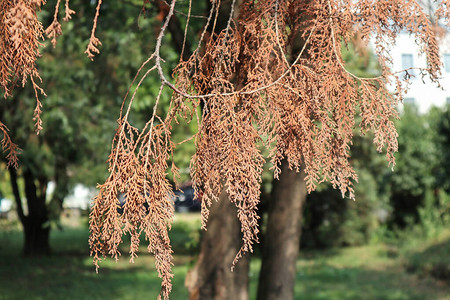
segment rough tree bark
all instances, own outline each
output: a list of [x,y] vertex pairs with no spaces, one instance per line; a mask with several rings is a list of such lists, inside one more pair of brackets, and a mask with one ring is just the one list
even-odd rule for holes
[[241,247],[242,241],[240,231],[240,223],[236,217],[237,211],[235,205],[230,202],[225,190],[220,197],[220,200],[211,206],[208,224],[208,230],[203,234],[201,244],[201,251],[195,266],[188,273],[185,284],[189,291],[191,300],[200,299],[209,299],[222,300],[229,299],[244,300],[248,299],[248,286],[249,254],[245,255],[240,259],[233,272],[230,270],[234,257]]
[[304,179],[305,175],[303,171],[299,173],[289,169],[286,161],[283,161],[281,165],[282,171],[279,180],[275,180],[273,184],[272,196],[268,203],[268,219],[262,251],[262,263],[259,280],[257,300],[276,300],[281,299],[286,300],[293,299],[296,270],[296,261],[298,256],[301,232],[302,210],[307,194],[306,185]]

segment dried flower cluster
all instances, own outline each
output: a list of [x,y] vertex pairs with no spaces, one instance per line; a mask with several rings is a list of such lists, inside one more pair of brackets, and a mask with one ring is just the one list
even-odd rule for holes
[[[131,236],[131,261],[137,256],[140,233],[144,233],[149,242],[148,250],[154,253],[158,272],[163,281],[160,297],[168,298],[171,288],[172,252],[168,235],[173,214],[171,199],[172,187],[167,179],[168,163],[177,145],[171,139],[171,130],[179,118],[198,122],[198,131],[193,137],[197,149],[191,164],[191,174],[197,195],[202,194],[202,223],[206,227],[209,207],[225,189],[238,210],[238,217],[242,225],[243,245],[235,261],[245,252],[252,251],[258,232],[256,208],[259,202],[261,175],[265,159],[261,151],[267,148],[275,177],[280,173],[279,163],[285,158],[296,171],[304,167],[308,190],[312,191],[319,182],[329,181],[345,195],[353,198],[352,182],[357,181],[357,176],[349,162],[355,117],[359,113],[361,134],[372,130],[377,151],[386,151],[388,164],[395,165],[393,153],[397,150],[397,134],[393,121],[397,116],[396,105],[402,98],[410,72],[392,73],[389,67],[391,61],[389,47],[401,30],[414,34],[422,52],[427,58],[427,68],[419,69],[419,73],[437,83],[441,68],[436,37],[431,23],[416,0],[243,0],[239,10],[231,10],[226,28],[217,34],[215,30],[221,2],[213,0],[196,50],[187,61],[181,61],[174,71],[175,83],[171,83],[162,72],[160,49],[170,19],[175,12],[187,18],[185,37],[190,25],[191,0],[187,14],[175,10],[176,0],[172,0],[165,11],[166,18],[156,41],[156,49],[136,75],[137,87],[131,96],[126,95],[109,159],[110,177],[100,187],[90,216],[91,252],[96,266],[103,256],[110,255],[117,259],[120,254],[118,248],[124,233]],[[0,83],[8,95],[15,81],[30,79],[37,90],[34,79],[39,77],[35,65],[42,28],[35,15],[43,1],[21,0],[0,0],[0,50]],[[341,44],[348,44],[358,32],[366,45],[372,37],[383,74],[375,78],[359,78],[347,70],[341,54]],[[161,86],[151,118],[143,129],[133,127],[128,121],[137,89],[152,71],[161,78]],[[161,93],[166,87],[174,90],[167,116],[158,116],[157,109]],[[99,0],[87,53],[92,60],[101,42],[94,36],[101,4]],[[448,22],[450,0],[442,0],[435,16]],[[55,10],[55,20],[46,31],[53,43],[61,31]],[[4,133],[3,148],[15,151],[6,134],[6,127],[0,123],[0,130]],[[120,193],[126,195],[122,213],[118,211]],[[391,95],[387,86],[397,85],[397,92]],[[73,13],[66,4],[66,20]],[[173,164],[169,167],[175,175],[178,169]],[[36,115],[39,122],[40,105],[39,100]]]

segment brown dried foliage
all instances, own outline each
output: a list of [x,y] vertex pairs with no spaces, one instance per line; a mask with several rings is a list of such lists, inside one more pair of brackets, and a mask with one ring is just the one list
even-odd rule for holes
[[0,131],[3,135],[3,137],[1,141],[1,148],[7,153],[6,157],[7,163],[8,161],[7,166],[10,167],[17,168],[18,166],[18,158],[17,156],[20,149],[15,143],[14,144],[8,134],[8,129],[1,121],[0,124]]
[[449,25],[450,27],[450,0],[442,0],[436,11],[436,16],[438,20],[442,18],[448,27]]
[[95,53],[100,53],[99,49],[97,47],[102,44],[101,43],[99,39],[95,36],[95,33],[97,25],[99,15],[102,2],[102,0],[98,0],[96,8],[96,11],[93,22],[93,26],[91,31],[91,35],[89,41],[89,43],[85,52],[84,52],[92,61],[95,56],[94,52]]
[[[234,262],[244,253],[252,251],[258,232],[256,208],[259,202],[261,175],[266,158],[262,154],[262,148],[267,147],[275,178],[279,176],[281,159],[287,159],[291,168],[298,170],[304,165],[308,190],[313,191],[319,182],[329,181],[345,195],[354,198],[352,184],[358,177],[349,162],[356,114],[361,116],[361,135],[372,130],[377,151],[385,151],[389,164],[394,165],[394,153],[397,149],[397,133],[393,122],[398,116],[396,107],[406,89],[402,79],[404,73],[392,73],[389,67],[389,46],[402,29],[414,34],[428,62],[427,68],[418,70],[422,76],[428,75],[437,84],[441,67],[436,39],[430,22],[416,1],[390,0],[369,1],[337,0],[292,1],[283,0],[252,1],[243,1],[238,20],[233,21],[231,12],[227,28],[218,34],[210,36],[205,32],[209,25],[215,26],[219,3],[214,0],[197,48],[189,60],[180,62],[174,72],[175,84],[169,83],[162,71],[159,49],[169,20],[175,10],[175,0],[170,4],[167,18],[158,38],[155,52],[143,65],[154,62],[140,82],[152,71],[157,72],[162,81],[161,90],[167,86],[174,91],[169,114],[160,117],[156,114],[159,97],[156,101],[153,115],[146,127],[140,131],[128,124],[127,119],[134,97],[130,101],[126,114],[119,119],[119,124],[110,158],[110,177],[101,187],[91,214],[91,247],[96,265],[102,253],[117,257],[122,232],[132,235],[131,260],[136,256],[138,235],[143,230],[150,243],[149,250],[155,253],[158,272],[163,279],[161,296],[166,298],[171,288],[170,280],[171,252],[167,233],[173,211],[167,200],[172,188],[166,178],[168,167],[166,163],[176,146],[170,139],[171,124],[177,123],[177,118],[196,119],[200,127],[195,135],[196,152],[191,162],[191,173],[197,195],[202,195],[202,226],[206,228],[209,207],[212,201],[217,201],[221,192],[225,187],[231,201],[237,206],[243,239],[243,245]],[[341,53],[341,43],[348,44],[357,32],[367,46],[369,37],[375,38],[376,50],[383,74],[375,78],[360,78],[346,70]],[[127,194],[127,202],[123,215],[117,213],[117,192]],[[445,16],[449,2],[443,0],[441,16]],[[397,91],[393,96],[388,89],[389,84],[396,84]],[[203,107],[201,118],[196,112],[202,101]],[[149,212],[142,207],[143,203],[148,203]]]
[[[38,20],[37,13],[45,2],[44,0],[0,0],[0,86],[4,92],[4,98],[11,96],[15,86],[20,85],[23,87],[29,79],[35,92],[36,106],[34,110],[33,119],[35,122],[35,128],[37,135],[42,129],[41,110],[42,104],[39,98],[39,94],[45,95],[43,89],[39,87],[37,81],[41,82],[42,80],[36,67],[36,60],[40,55],[39,48],[42,44],[44,30],[40,21]],[[4,138],[2,144],[2,149],[8,153],[7,157],[9,166],[17,166],[17,146],[11,140],[7,134],[7,128],[2,122],[0,127]],[[45,34],[50,38],[53,45],[56,45],[56,37],[61,34],[61,26],[57,19],[60,1],[58,0],[55,9],[54,20],[50,26],[45,30]],[[75,12],[69,8],[69,0],[65,1],[65,21],[69,20]]]
[[[139,248],[139,236],[144,233],[149,243],[148,250],[154,254],[156,266],[162,281],[161,297],[168,298],[171,288],[172,252],[168,235],[173,215],[173,207],[170,198],[172,187],[167,179],[168,163],[177,145],[171,140],[172,126],[181,118],[198,121],[198,131],[194,136],[196,152],[191,162],[191,173],[197,195],[202,195],[202,226],[206,228],[209,207],[225,188],[237,208],[243,237],[243,245],[234,262],[245,252],[251,252],[258,233],[256,208],[259,202],[261,175],[265,160],[261,150],[267,148],[275,179],[280,174],[280,162],[286,158],[291,168],[298,170],[304,165],[308,190],[312,191],[320,182],[329,181],[345,195],[354,198],[352,185],[358,178],[349,161],[354,127],[359,126],[362,135],[372,130],[377,151],[386,151],[388,164],[395,165],[393,153],[397,150],[397,133],[393,122],[398,116],[396,107],[407,87],[410,71],[394,73],[388,68],[391,61],[389,47],[402,29],[415,35],[420,51],[427,59],[427,67],[417,71],[438,84],[441,66],[436,38],[432,24],[415,0],[270,0],[264,1],[244,0],[235,19],[231,10],[227,28],[216,34],[208,34],[206,29],[216,26],[220,1],[212,1],[209,16],[191,16],[191,1],[187,14],[175,10],[176,0],[168,5],[167,15],[157,39],[154,53],[144,62],[135,79],[139,81],[132,97],[126,95],[108,161],[110,176],[99,188],[90,216],[90,246],[96,267],[106,254],[117,259],[121,255],[118,249],[124,233],[131,236],[130,257],[133,262]],[[43,0],[0,0],[0,84],[8,96],[18,80],[23,85],[29,77],[37,94],[40,89],[34,82],[40,78],[35,66],[43,31],[35,13],[42,6]],[[190,19],[196,17],[207,19],[197,48],[187,61],[181,61],[174,71],[175,84],[171,83],[162,72],[160,49],[170,19],[175,12]],[[341,43],[349,44],[357,33],[366,45],[372,37],[382,71],[381,76],[374,78],[359,78],[347,70],[341,54]],[[137,90],[142,82],[153,71],[162,81],[151,118],[143,129],[132,126],[128,119]],[[95,35],[101,4],[98,0],[89,44],[85,53],[92,60],[101,43]],[[168,114],[162,117],[157,114],[159,100],[164,87],[174,90]],[[9,151],[10,163],[14,164],[17,146],[9,140],[6,127],[0,122],[0,130],[3,134],[2,147]],[[59,0],[56,6],[53,22],[46,31],[54,46],[61,29],[58,19]],[[436,15],[448,23],[450,0],[441,0]],[[124,193],[126,200],[122,213],[118,212],[118,193]],[[38,131],[40,127],[41,103],[37,100],[35,115]],[[66,21],[73,14],[66,1]],[[397,85],[396,94],[389,93],[388,85]],[[354,121],[357,113],[361,118],[360,125]],[[169,168],[177,175],[177,167],[173,164]],[[202,102],[202,116],[197,115]]]
[[[126,112],[119,120],[119,126],[113,141],[112,150],[109,159],[109,168],[110,176],[104,184],[98,186],[100,192],[94,199],[95,203],[90,215],[90,223],[91,235],[89,240],[91,247],[91,254],[97,267],[102,255],[110,255],[116,259],[121,255],[118,248],[124,234],[130,234],[131,238],[130,254],[132,263],[139,249],[139,237],[143,232],[149,242],[148,251],[155,255],[155,262],[159,275],[163,279],[161,294],[168,298],[171,288],[171,282],[172,252],[168,235],[171,225],[174,209],[170,197],[173,193],[171,186],[166,177],[167,163],[173,145],[170,140],[171,131],[170,118],[163,121],[156,114],[156,106],[152,117],[143,130],[139,130],[131,125],[127,120],[134,94]],[[117,199],[119,193],[123,193],[126,200],[122,215],[118,213],[119,204]]]
[[[45,31],[46,36],[51,39],[51,42],[54,48],[56,45],[56,38],[62,34],[61,24],[60,23],[58,19],[58,16],[60,4],[61,0],[58,0],[55,7],[54,16],[52,23],[49,26]],[[66,22],[68,22],[72,17],[71,15],[76,13],[69,7],[69,0],[65,0],[65,17],[62,19]]]
[[42,122],[40,117],[42,105],[37,94],[41,93],[45,95],[43,91],[36,82],[36,79],[41,81],[40,77],[35,64],[36,58],[40,56],[39,47],[42,45],[39,40],[43,38],[42,34],[43,30],[41,22],[38,20],[37,13],[44,1],[40,0],[1,0],[0,6],[0,85],[4,91],[4,97],[10,96],[15,85],[20,84],[24,86],[29,78],[33,86],[36,96],[36,107],[34,113],[35,127],[37,134],[42,128]]

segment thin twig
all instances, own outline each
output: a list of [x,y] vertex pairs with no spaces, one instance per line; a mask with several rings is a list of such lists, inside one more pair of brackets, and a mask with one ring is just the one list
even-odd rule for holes
[[[189,0],[189,8],[186,23],[184,34],[183,42],[182,46],[182,50],[180,56],[180,62],[183,58],[183,56],[184,52],[186,43],[187,33],[189,24],[191,15],[191,12],[192,0]],[[189,51],[188,53],[190,53]]]

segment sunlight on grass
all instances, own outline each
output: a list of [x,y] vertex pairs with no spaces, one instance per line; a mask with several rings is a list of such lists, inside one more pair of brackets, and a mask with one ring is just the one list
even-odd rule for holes
[[[160,286],[160,281],[155,270],[153,256],[147,253],[144,244],[139,255],[134,264],[130,264],[126,247],[122,247],[122,256],[118,262],[108,259],[102,263],[97,275],[89,254],[87,240],[89,233],[85,226],[52,232],[51,242],[54,253],[51,257],[31,258],[24,258],[19,255],[22,244],[22,233],[16,230],[0,231],[0,299],[32,299],[58,299],[156,299]],[[415,251],[411,248],[400,250],[392,246],[382,244],[322,251],[303,251],[298,261],[297,283],[295,287],[295,299],[321,300],[368,299],[406,300],[413,299],[450,299],[450,285],[442,280],[435,280],[427,273],[408,273],[405,267],[409,264],[414,264],[418,270],[434,261],[448,264],[448,251],[446,259],[442,257],[449,248],[450,234],[445,235],[434,241],[422,242],[422,246]],[[181,215],[176,218],[172,234],[172,239],[175,246],[173,290],[171,299],[188,299],[188,293],[184,286],[184,282],[187,271],[193,265],[197,249],[188,243],[192,236],[198,236],[198,215]],[[257,283],[261,261],[253,257],[250,267],[250,291],[251,299],[256,299]]]

